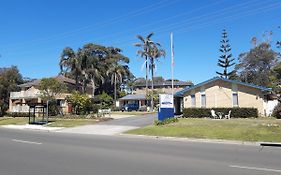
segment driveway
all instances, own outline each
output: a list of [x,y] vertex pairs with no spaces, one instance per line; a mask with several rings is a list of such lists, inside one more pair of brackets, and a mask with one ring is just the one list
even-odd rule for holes
[[153,124],[154,120],[157,118],[157,114],[149,114],[147,115],[131,116],[129,117],[117,119],[112,120],[99,123],[100,124],[91,125],[87,125],[70,128],[66,128],[58,131],[56,132],[70,133],[85,134],[106,135],[115,135],[120,134],[126,131]]

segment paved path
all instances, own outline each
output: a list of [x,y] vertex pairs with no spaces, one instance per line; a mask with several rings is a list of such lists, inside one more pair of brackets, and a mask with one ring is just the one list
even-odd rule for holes
[[70,133],[85,134],[106,135],[114,135],[122,133],[126,131],[130,130],[149,125],[153,124],[153,123],[156,118],[156,114],[148,114],[150,115],[146,115],[134,116],[112,120],[93,125],[87,125],[70,128],[66,128],[58,131],[56,132]]
[[7,175],[108,175],[277,175],[281,174],[280,162],[281,158],[281,148],[274,148],[266,147],[261,150],[259,146],[253,146],[224,144],[185,142],[153,139],[137,138],[129,138],[122,136],[79,135],[48,132],[35,132],[24,130],[12,130],[0,128],[0,145],[1,151],[0,162],[0,174]]

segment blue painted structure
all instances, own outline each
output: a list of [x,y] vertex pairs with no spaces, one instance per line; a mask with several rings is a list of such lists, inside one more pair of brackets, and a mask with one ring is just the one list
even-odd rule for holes
[[161,121],[165,120],[165,119],[174,117],[174,108],[159,108],[158,113],[158,120]]

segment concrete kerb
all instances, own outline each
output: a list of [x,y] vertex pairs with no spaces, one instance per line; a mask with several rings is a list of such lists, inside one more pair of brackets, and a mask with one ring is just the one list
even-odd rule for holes
[[57,131],[63,129],[63,127],[50,127],[39,125],[31,125],[28,124],[24,125],[4,125],[0,127],[10,129],[29,130],[34,130],[47,131],[51,132],[49,131]]
[[260,142],[256,142],[240,141],[229,140],[213,139],[206,139],[188,138],[171,137],[157,136],[137,135],[129,134],[125,134],[123,133],[118,136],[120,136],[130,138],[136,138],[149,139],[165,141],[171,141],[188,142],[206,143],[223,144],[238,145],[255,146],[260,146]]

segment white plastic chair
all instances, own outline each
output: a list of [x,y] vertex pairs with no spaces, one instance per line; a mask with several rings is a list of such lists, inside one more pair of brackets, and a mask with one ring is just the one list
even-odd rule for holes
[[231,117],[231,109],[227,115],[225,115],[226,120],[227,119],[230,119]]
[[211,110],[211,114],[214,119],[219,118],[213,109]]

